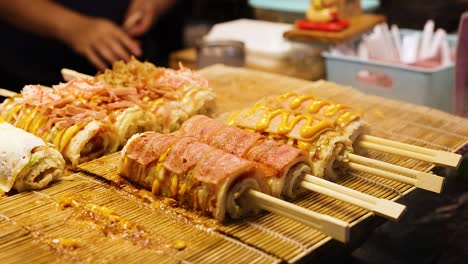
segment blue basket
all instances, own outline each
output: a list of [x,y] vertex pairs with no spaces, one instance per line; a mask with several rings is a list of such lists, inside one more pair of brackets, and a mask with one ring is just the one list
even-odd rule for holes
[[[365,61],[356,57],[331,54],[330,52],[323,52],[322,55],[325,59],[327,80],[350,86],[367,93],[388,98],[395,99],[439,109],[448,112],[453,112],[455,91],[455,72],[454,65],[443,66],[431,69],[427,69],[409,66],[399,65],[376,61]],[[457,38],[452,35],[448,37],[451,46],[455,46]],[[401,30],[402,35],[418,31],[410,30]],[[361,76],[370,76],[369,81]]]

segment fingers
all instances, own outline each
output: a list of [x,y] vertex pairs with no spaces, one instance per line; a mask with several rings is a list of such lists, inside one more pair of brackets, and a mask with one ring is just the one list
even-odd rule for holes
[[128,62],[132,54],[137,56],[141,56],[141,49],[138,43],[132,39],[119,28],[113,25],[99,40],[93,43],[92,48],[92,52],[88,52],[88,58],[98,69],[102,70],[116,61],[121,60]]
[[114,36],[118,41],[119,43],[133,54],[137,56],[140,56],[142,52],[140,46],[136,41],[131,38],[124,32],[122,30],[118,29],[118,30],[114,32]]
[[138,56],[140,56],[142,52],[139,43],[123,31],[119,26],[108,20],[102,19],[86,18],[82,24],[77,26],[69,41],[69,45],[78,53],[85,57],[97,68],[102,70],[116,61],[121,60],[129,61],[132,54]]
[[147,12],[143,13],[140,19],[134,24],[131,27],[127,28],[127,33],[131,36],[138,36],[142,35],[147,32],[150,28],[153,22],[154,17],[153,17],[149,14]]
[[96,51],[90,47],[84,51],[83,54],[96,68],[102,71],[103,70],[107,68],[107,64],[97,55]]

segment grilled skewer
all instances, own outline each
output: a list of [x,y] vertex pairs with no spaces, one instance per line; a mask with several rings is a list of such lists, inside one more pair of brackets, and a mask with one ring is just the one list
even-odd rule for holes
[[[337,127],[342,129],[344,134],[352,133],[348,127],[356,126],[360,126],[361,118],[361,113],[343,104],[337,104],[330,101],[321,99],[315,96],[303,95],[292,93],[288,93],[278,96],[270,97],[260,100],[259,105],[267,105],[276,108],[283,108],[298,114],[302,114],[306,113],[318,118],[327,120]],[[462,158],[461,155],[449,152],[431,149],[412,145],[369,135],[364,131],[360,131],[361,136],[357,139],[358,133],[353,136],[356,138],[355,145],[360,147],[402,156],[433,163],[440,166],[445,166],[455,168],[459,166]]]
[[148,132],[134,135],[122,150],[119,171],[121,175],[151,190],[154,194],[175,199],[179,205],[202,211],[213,216],[220,221],[224,221],[228,216],[232,218],[241,218],[256,212],[261,208],[287,217],[317,229],[338,240],[344,242],[348,241],[349,237],[348,223],[332,217],[314,212],[271,196],[265,181],[262,169],[254,162],[243,159],[223,151],[199,142],[195,138],[170,135],[164,135],[154,132]]
[[[336,178],[338,174],[336,170],[348,167],[358,171],[366,172],[382,177],[404,182],[420,188],[435,192],[440,193],[442,189],[444,179],[438,175],[411,170],[404,170],[405,168],[380,161],[376,161],[356,155],[352,153],[352,148],[346,148],[346,140],[348,140],[348,146],[352,145],[352,141],[338,132],[330,129],[331,125],[327,120],[318,119],[308,114],[295,114],[283,109],[278,109],[274,110],[265,106],[256,106],[252,108],[238,111],[232,114],[228,122],[229,124],[261,133],[263,133],[269,136],[310,152],[309,156],[313,165],[317,167],[324,166],[324,160],[327,167],[325,170],[314,170],[314,176],[324,177],[332,180]],[[323,144],[323,142],[330,142],[334,144]],[[336,138],[343,138],[337,141]],[[343,145],[335,144],[339,143]]]
[[220,121],[203,116],[194,116],[188,120],[183,124],[179,133],[183,135],[192,136],[205,143],[224,150],[228,152],[252,161],[258,162],[275,169],[276,173],[269,175],[268,182],[272,191],[272,195],[277,197],[292,198],[300,194],[306,189],[332,197],[366,209],[386,218],[397,221],[405,210],[405,206],[391,201],[370,196],[350,189],[320,178],[310,176],[311,168],[310,164],[307,160],[307,153],[296,148],[271,139],[266,139],[258,134],[246,131],[236,127],[227,125]]

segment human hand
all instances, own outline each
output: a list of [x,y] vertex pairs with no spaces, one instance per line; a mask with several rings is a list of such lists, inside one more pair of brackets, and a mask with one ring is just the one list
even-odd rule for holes
[[124,28],[130,36],[139,36],[147,32],[153,24],[159,15],[171,7],[175,4],[175,0],[132,0],[127,11],[126,17],[123,26]]
[[87,58],[97,69],[102,70],[106,69],[107,66],[118,60],[129,61],[132,54],[137,56],[141,56],[141,49],[139,43],[133,39],[118,26],[109,20],[100,18],[82,17],[64,37],[64,41],[78,53]]

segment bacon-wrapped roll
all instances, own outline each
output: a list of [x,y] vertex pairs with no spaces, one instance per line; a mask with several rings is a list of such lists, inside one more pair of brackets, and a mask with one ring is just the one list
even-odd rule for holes
[[87,104],[89,108],[106,111],[110,121],[114,124],[120,136],[120,144],[122,147],[133,134],[149,131],[162,131],[162,126],[154,114],[144,108],[143,103],[139,98],[136,88],[116,87],[111,88],[105,86],[101,83],[97,82],[92,79],[77,78],[65,83],[54,86],[54,91],[64,96],[71,95],[84,104]]
[[207,80],[201,76],[182,66],[181,65],[179,70],[175,70],[159,67],[147,62],[141,62],[134,58],[127,63],[120,61],[113,64],[112,70],[108,69],[103,73],[96,76],[97,80],[112,87],[132,87],[136,88],[141,99],[146,102],[151,112],[155,113],[159,122],[162,126],[162,132],[166,133],[177,130],[184,121],[193,115],[209,113],[213,107],[215,95],[213,91],[210,87]]
[[228,124],[260,133],[262,133],[269,137],[287,144],[309,152],[309,159],[312,164],[312,174],[318,177],[325,177],[332,180],[338,178],[340,168],[335,161],[342,158],[347,151],[352,151],[352,142],[348,138],[341,135],[333,130],[333,125],[326,120],[320,120],[306,114],[300,114],[296,115],[284,109],[275,109],[264,106],[256,106],[252,108],[238,111],[232,114],[227,122]]
[[0,113],[5,120],[15,126],[33,134],[54,145],[55,148],[60,151],[65,159],[73,166],[99,157],[116,151],[119,144],[119,134],[113,125],[107,121],[107,114],[103,111],[96,111],[82,107],[73,97],[63,97],[55,93],[49,88],[29,85],[25,87],[20,95],[5,100],[0,106]]
[[45,188],[51,182],[60,178],[64,170],[65,162],[61,154],[53,148],[48,146],[43,140],[8,123],[4,122],[0,119],[0,190],[7,192],[13,189],[20,191]]
[[335,130],[343,136],[349,138],[353,143],[357,137],[368,130],[368,125],[362,118],[362,113],[344,104],[339,104],[313,96],[305,95],[301,95],[294,93],[287,93],[279,96],[268,97],[259,101],[257,105],[265,105],[277,109],[285,109],[293,112],[297,114],[309,114],[318,119],[327,120],[335,126]]
[[304,175],[310,172],[310,167],[306,153],[298,149],[265,137],[259,134],[246,131],[236,127],[227,125],[220,121],[201,115],[197,115],[186,121],[182,126],[179,132],[183,135],[195,137],[203,142],[248,160],[255,161],[268,167],[261,167],[265,172],[264,174],[270,187],[272,195],[278,197],[292,198],[300,194],[302,190],[299,185]]
[[154,132],[147,132],[135,135],[127,142],[122,151],[119,171],[121,175],[161,196],[175,199],[179,205],[202,211],[221,221],[225,219],[227,215],[233,218],[239,218],[257,211],[255,205],[247,203],[241,198],[244,191],[252,189],[268,193],[268,188],[263,180],[262,171],[257,168],[256,164],[205,144],[198,142],[195,138],[161,134]]

